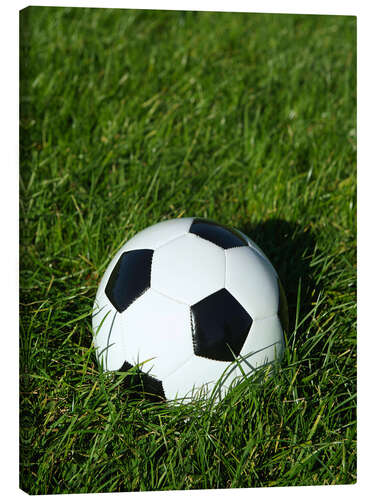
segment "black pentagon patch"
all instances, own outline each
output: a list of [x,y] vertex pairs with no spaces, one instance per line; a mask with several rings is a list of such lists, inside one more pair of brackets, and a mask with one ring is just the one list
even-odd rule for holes
[[130,389],[138,394],[142,393],[148,396],[148,398],[154,401],[166,400],[164,390],[161,381],[153,377],[137,368],[134,371],[134,366],[129,363],[125,361],[121,368],[117,371],[124,372],[129,372],[130,370],[129,377],[124,378],[123,387],[127,389]]
[[236,231],[218,224],[209,220],[197,218],[193,222],[190,228],[189,232],[201,237],[225,249],[242,246],[247,246],[247,241],[243,238],[241,234]]
[[283,286],[282,285],[280,279],[278,279],[279,295],[278,316],[280,320],[283,330],[287,333],[289,329],[289,325],[288,308],[286,297]]
[[105,289],[105,293],[112,304],[119,312],[123,312],[127,307],[150,287],[151,273],[151,267],[153,254],[153,250],[132,250],[134,251],[124,252],[119,259],[111,274]]
[[195,304],[191,308],[191,315],[193,342],[194,351],[196,355],[220,361],[233,361],[234,357],[239,355],[249,332],[252,322],[252,318],[233,296],[224,288]]

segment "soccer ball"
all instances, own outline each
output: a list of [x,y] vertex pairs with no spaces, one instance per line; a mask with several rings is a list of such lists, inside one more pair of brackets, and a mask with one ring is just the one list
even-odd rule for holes
[[106,270],[97,290],[92,320],[94,343],[98,360],[104,371],[127,371],[133,366],[156,383],[162,395],[169,400],[193,397],[199,389],[207,397],[219,386],[221,398],[235,381],[281,356],[284,348],[283,330],[287,328],[287,310],[285,297],[275,269],[260,248],[249,238],[241,232],[202,218],[179,218],[158,223],[141,231],[120,248]]

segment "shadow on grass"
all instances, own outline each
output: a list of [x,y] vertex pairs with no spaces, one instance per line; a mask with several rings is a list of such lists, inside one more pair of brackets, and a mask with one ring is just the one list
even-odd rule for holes
[[311,230],[302,227],[296,223],[286,221],[282,219],[273,219],[254,225],[249,224],[238,228],[252,239],[260,247],[270,260],[278,273],[284,288],[287,300],[289,313],[289,333],[293,330],[296,319],[299,283],[301,283],[299,317],[303,318],[311,309],[313,305],[313,292],[315,285],[310,263],[316,244],[316,240]]

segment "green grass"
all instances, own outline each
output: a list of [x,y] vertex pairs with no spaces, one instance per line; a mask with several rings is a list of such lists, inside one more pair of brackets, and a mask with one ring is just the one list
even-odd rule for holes
[[[333,484],[355,483],[356,479],[356,23],[355,17],[146,11],[33,7],[21,12],[20,329],[20,488],[32,494]],[[240,384],[210,411],[201,403],[175,407],[151,401],[126,387],[124,376],[105,377],[98,369],[93,349],[90,315],[98,281],[119,246],[140,230],[158,221],[179,216],[203,216],[239,228],[255,240],[271,258],[284,284],[289,305],[291,326],[287,339],[287,352],[273,377],[263,373]]]

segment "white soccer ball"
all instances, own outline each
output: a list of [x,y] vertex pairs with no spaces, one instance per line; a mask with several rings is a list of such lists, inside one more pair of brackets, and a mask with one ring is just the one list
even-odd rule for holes
[[271,263],[257,245],[240,231],[228,228],[208,220],[197,218],[180,218],[159,223],[141,231],[120,248],[106,270],[97,291],[92,320],[94,340],[98,361],[105,371],[123,371],[135,366],[157,382],[166,399],[189,398],[201,390],[207,396],[219,387],[221,396],[225,394],[232,383],[262,366],[273,361],[282,354],[284,346],[283,332],[286,328],[287,316],[285,297],[277,274]]

